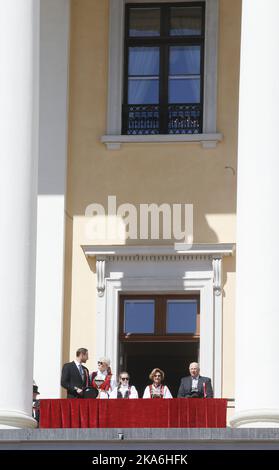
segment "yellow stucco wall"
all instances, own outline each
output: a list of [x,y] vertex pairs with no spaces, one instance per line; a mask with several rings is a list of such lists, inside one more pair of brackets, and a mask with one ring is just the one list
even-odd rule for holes
[[[72,245],[72,264],[67,266],[65,274],[67,306],[67,333],[64,355],[72,358],[77,347],[89,347],[92,359],[88,362],[91,370],[96,359],[94,352],[95,322],[95,276],[94,265],[89,265],[79,245],[86,244],[83,216],[87,205],[94,202],[107,206],[107,195],[116,195],[118,205],[127,202],[136,205],[143,203],[188,203],[194,205],[194,243],[235,242],[236,186],[237,140],[238,86],[240,37],[241,1],[220,0],[219,48],[218,53],[218,105],[217,130],[224,135],[224,140],[214,149],[203,149],[200,144],[187,143],[169,144],[124,144],[119,151],[109,151],[100,141],[101,136],[106,133],[106,111],[107,101],[109,0],[72,0],[71,19],[70,92],[69,107],[69,141],[67,211],[74,224],[67,224],[67,231],[73,230],[73,235],[67,234],[67,238]],[[225,260],[223,272],[225,283],[223,339],[224,349],[223,389],[226,396],[233,396],[233,354],[234,280],[235,275],[234,260]]]

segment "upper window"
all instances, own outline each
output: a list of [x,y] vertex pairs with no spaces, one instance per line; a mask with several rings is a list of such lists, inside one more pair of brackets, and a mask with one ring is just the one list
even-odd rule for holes
[[122,122],[122,133],[130,135],[167,134],[185,134],[202,133],[204,36],[205,10],[204,2],[181,3],[146,4],[126,4],[125,51],[125,65]]
[[121,341],[136,341],[140,340],[165,341],[198,341],[200,332],[199,296],[193,294],[181,295],[170,294],[168,295],[157,295],[148,294],[144,295],[120,295],[120,320],[119,331]]

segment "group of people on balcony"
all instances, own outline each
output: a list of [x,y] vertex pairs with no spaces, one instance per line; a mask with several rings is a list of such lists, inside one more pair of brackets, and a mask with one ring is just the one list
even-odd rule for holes
[[[76,353],[76,360],[69,363],[64,364],[62,371],[61,382],[61,386],[67,390],[67,398],[95,398],[126,399],[139,398],[136,388],[130,384],[130,377],[127,371],[123,371],[119,374],[118,381],[111,370],[109,358],[101,357],[98,362],[98,370],[90,374],[88,369],[84,365],[88,359],[88,350],[84,348],[79,348]],[[177,396],[179,398],[213,398],[213,392],[210,378],[201,376],[198,362],[192,362],[189,367],[190,376],[182,378]],[[149,378],[151,383],[145,387],[143,398],[173,398],[169,388],[164,384],[165,374],[161,369],[156,368],[151,371]]]

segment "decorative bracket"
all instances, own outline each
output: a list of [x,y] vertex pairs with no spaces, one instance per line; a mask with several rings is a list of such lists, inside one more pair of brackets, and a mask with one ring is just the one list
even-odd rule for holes
[[98,258],[96,261],[96,265],[97,283],[97,292],[99,297],[103,297],[104,296],[105,286],[105,265],[106,261],[103,259],[99,260]]
[[222,259],[221,257],[216,258],[218,257],[212,259],[213,271],[213,287],[215,295],[220,296],[222,292]]

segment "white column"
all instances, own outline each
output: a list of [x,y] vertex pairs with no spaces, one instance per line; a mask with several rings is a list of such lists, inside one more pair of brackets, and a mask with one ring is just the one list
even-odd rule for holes
[[70,5],[69,0],[41,0],[40,25],[40,105],[38,195],[37,242],[36,277],[36,298],[34,364],[34,378],[39,387],[40,393],[40,398],[60,398],[61,390],[60,384],[62,361],[62,350],[64,275],[64,231],[66,184],[67,152],[68,95],[68,76]]
[[279,376],[278,369],[279,347],[279,306],[278,297],[279,275],[279,252],[278,248],[279,232],[279,186],[278,182],[279,164],[278,132],[279,126],[279,56],[278,52],[279,36],[278,20],[279,12],[279,0],[270,0],[266,2],[259,0],[242,0],[242,27],[239,126],[238,172],[237,245],[237,293],[236,316],[236,413],[230,424],[235,427],[279,427]]
[[36,427],[36,423],[31,416],[32,400],[34,323],[36,224],[38,137],[38,66],[39,10],[40,0],[0,0],[0,143],[1,147],[0,158],[0,315],[1,373],[0,402],[0,427],[7,428]]

